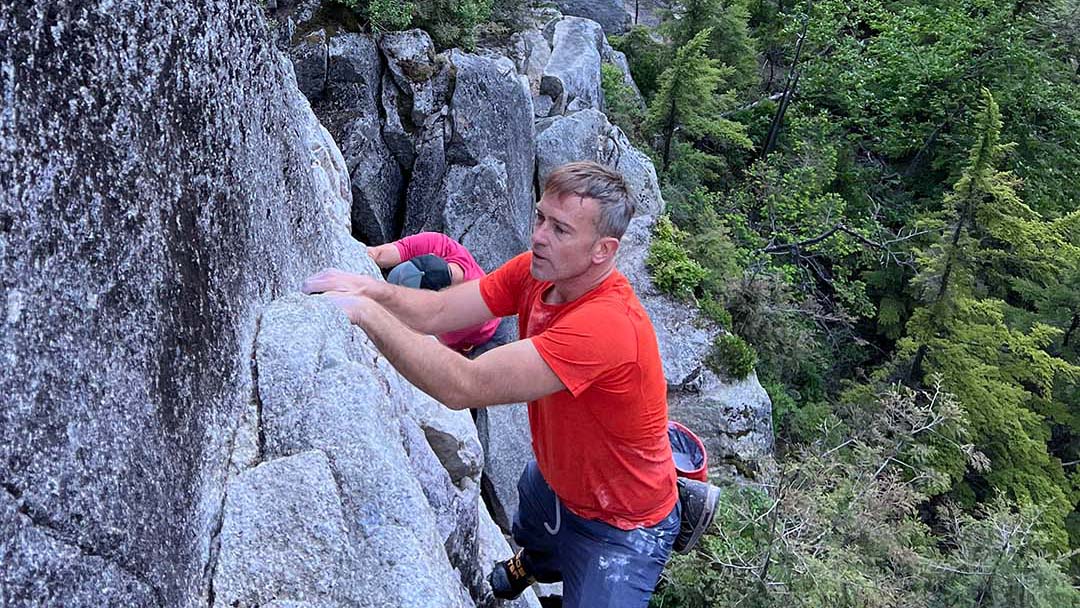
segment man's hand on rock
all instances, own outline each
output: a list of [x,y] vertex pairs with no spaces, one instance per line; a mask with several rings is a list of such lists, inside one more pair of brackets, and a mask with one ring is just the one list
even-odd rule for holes
[[307,278],[302,284],[301,291],[308,295],[329,292],[345,292],[360,295],[367,295],[372,287],[380,282],[367,275],[352,273],[330,268],[321,271]]
[[352,324],[362,327],[362,322],[370,309],[370,307],[375,306],[374,302],[368,298],[354,292],[338,291],[328,291],[317,295],[319,298],[324,299],[337,307],[345,313]]

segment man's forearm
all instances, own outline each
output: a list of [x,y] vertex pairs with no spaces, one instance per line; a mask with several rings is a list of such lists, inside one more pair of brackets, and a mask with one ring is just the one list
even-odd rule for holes
[[432,339],[412,331],[385,308],[376,303],[364,311],[360,325],[381,352],[401,375],[429,395],[452,409],[464,409],[469,401],[469,360]]
[[437,331],[433,322],[438,319],[441,312],[442,302],[435,291],[405,288],[387,283],[379,283],[365,293],[374,300],[405,325],[420,333],[433,334]]

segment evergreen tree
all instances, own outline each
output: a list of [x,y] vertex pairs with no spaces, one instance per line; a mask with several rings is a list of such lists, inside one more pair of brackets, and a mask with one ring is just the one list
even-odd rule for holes
[[708,56],[732,68],[732,74],[728,77],[731,88],[742,91],[757,82],[758,65],[755,44],[749,33],[748,23],[750,16],[745,0],[679,0],[671,7],[672,19],[666,22],[664,30],[676,48],[684,46],[703,30],[710,29],[710,33],[705,51]]
[[[907,324],[907,337],[901,340],[897,361],[911,361],[910,379],[918,384],[930,374],[941,375],[945,388],[956,395],[968,413],[976,446],[991,459],[991,471],[984,476],[970,475],[956,487],[961,498],[980,500],[991,498],[993,490],[1004,491],[1016,499],[1041,506],[1049,540],[1055,549],[1065,549],[1064,520],[1074,505],[1060,462],[1048,454],[1049,429],[1036,410],[1039,400],[1052,399],[1055,381],[1076,376],[1080,369],[1046,351],[1062,332],[1037,321],[1026,330],[1010,327],[1007,321],[1007,303],[993,297],[1007,297],[1017,277],[1043,284],[1055,282],[1062,268],[1061,254],[1069,249],[1051,223],[1043,220],[1019,199],[1014,176],[997,168],[1010,146],[999,141],[1002,124],[998,108],[990,93],[984,90],[984,104],[977,118],[978,135],[965,169],[947,198],[943,214],[926,223],[943,238],[918,252],[920,271],[913,283],[922,290],[924,305],[916,310]],[[952,474],[959,476],[963,469],[961,454],[953,454]]]
[[694,142],[707,137],[723,144],[746,148],[752,147],[743,125],[720,117],[721,111],[732,102],[732,93],[719,94],[718,89],[723,81],[733,73],[730,67],[718,65],[718,61],[708,58],[704,51],[712,30],[704,29],[677,51],[674,61],[661,75],[659,89],[651,104],[646,128],[660,137],[663,168],[666,172],[671,165],[673,144],[677,137],[688,142]]

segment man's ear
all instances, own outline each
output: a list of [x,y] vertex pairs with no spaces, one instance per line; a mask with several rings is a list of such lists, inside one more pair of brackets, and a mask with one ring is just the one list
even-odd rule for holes
[[618,249],[620,241],[613,237],[602,237],[597,242],[593,249],[593,262],[597,264],[605,263],[610,260],[614,259]]

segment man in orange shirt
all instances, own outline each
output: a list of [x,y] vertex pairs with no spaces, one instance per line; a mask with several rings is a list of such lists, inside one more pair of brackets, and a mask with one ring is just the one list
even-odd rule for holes
[[[671,549],[686,550],[709,524],[719,495],[715,487],[681,478],[677,482],[667,431],[666,385],[652,324],[625,277],[615,269],[615,255],[634,209],[622,176],[598,164],[586,162],[566,164],[549,175],[537,206],[531,251],[520,255],[486,277],[437,292],[408,290],[363,276],[328,269],[307,279],[303,291],[323,294],[359,324],[401,375],[450,408],[461,409],[527,401],[535,458],[519,480],[520,505],[512,531],[522,552],[497,566],[489,579],[496,597],[513,598],[534,581],[564,581],[564,607],[646,607]],[[465,359],[416,333],[439,333],[518,313],[521,340],[495,348],[473,360]]]

